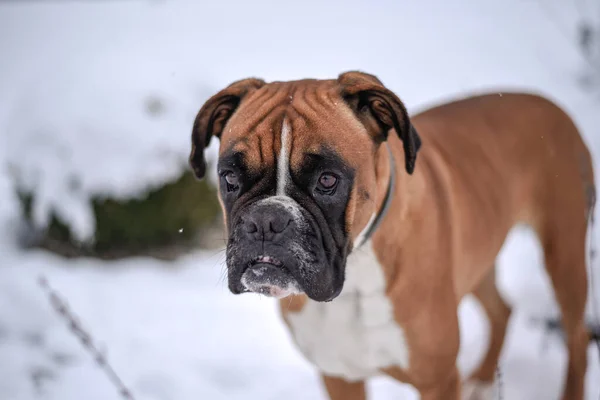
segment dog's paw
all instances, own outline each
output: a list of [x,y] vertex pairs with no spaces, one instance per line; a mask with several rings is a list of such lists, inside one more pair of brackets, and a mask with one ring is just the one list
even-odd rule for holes
[[470,380],[462,384],[462,400],[494,400],[494,393],[495,395],[494,384],[491,382],[483,382],[475,380]]

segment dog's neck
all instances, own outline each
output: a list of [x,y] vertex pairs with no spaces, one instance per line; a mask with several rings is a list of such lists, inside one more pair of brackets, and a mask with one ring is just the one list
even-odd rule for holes
[[383,197],[379,196],[375,210],[367,224],[355,241],[354,248],[359,248],[366,243],[377,229],[385,217],[391,205],[395,193],[396,177],[397,173],[395,167],[395,159],[388,144],[386,143],[381,147],[385,148],[385,152],[387,160],[385,163],[388,167],[386,171],[379,171],[379,168],[376,168],[378,191],[379,194],[383,188]]
[[[393,226],[392,230],[398,235],[403,236],[411,230],[411,220],[410,215],[423,206],[423,195],[425,183],[426,167],[424,157],[420,159],[413,173],[409,175],[404,168],[404,155],[401,141],[395,137],[390,137],[387,143],[379,148],[376,154],[376,180],[377,184],[376,213],[380,211],[384,204],[391,174],[391,167],[395,168],[393,189],[389,206],[390,211],[384,215],[380,225],[391,223]],[[371,236],[377,234],[376,229]],[[393,162],[389,160],[393,156]]]

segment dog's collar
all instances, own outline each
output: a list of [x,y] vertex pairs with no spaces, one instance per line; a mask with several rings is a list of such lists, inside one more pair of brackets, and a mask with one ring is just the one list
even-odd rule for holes
[[389,145],[386,142],[386,146],[388,150],[390,167],[390,174],[387,188],[382,207],[377,214],[374,214],[357,239],[356,243],[354,246],[355,249],[360,247],[369,239],[379,226],[388,211],[392,201],[394,191],[396,178],[395,161]]

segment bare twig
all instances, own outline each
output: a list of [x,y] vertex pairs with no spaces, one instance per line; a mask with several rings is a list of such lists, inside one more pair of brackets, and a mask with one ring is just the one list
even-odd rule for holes
[[105,355],[98,348],[94,343],[93,339],[89,333],[84,329],[78,319],[69,309],[65,301],[60,297],[56,291],[51,288],[47,280],[44,276],[40,276],[38,282],[41,288],[46,292],[51,304],[60,317],[66,320],[71,331],[79,340],[87,351],[93,356],[94,360],[98,365],[106,374],[111,382],[117,389],[122,398],[126,400],[135,400],[130,390],[125,386],[123,382],[112,367],[108,362]]
[[496,386],[497,400],[503,400],[504,398],[503,393],[503,382],[504,384],[503,377],[503,373],[500,364],[498,363],[496,367],[496,376],[495,381],[496,379]]

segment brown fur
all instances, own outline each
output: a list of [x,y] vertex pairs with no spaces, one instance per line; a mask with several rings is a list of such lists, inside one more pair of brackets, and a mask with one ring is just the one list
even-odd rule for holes
[[[585,264],[585,243],[589,194],[594,182],[590,155],[571,119],[557,106],[545,99],[534,95],[505,93],[476,96],[429,109],[411,118],[422,140],[413,175],[406,173],[410,163],[404,159],[410,145],[407,133],[395,132],[404,121],[396,121],[387,138],[395,158],[398,178],[391,208],[372,238],[375,252],[384,269],[388,296],[394,306],[395,318],[404,330],[410,351],[410,366],[407,371],[389,367],[382,372],[415,386],[425,400],[460,399],[460,384],[455,362],[459,344],[457,306],[464,294],[473,293],[479,298],[491,321],[492,335],[488,354],[474,377],[483,381],[492,381],[510,311],[498,293],[493,280],[495,259],[510,229],[517,223],[527,223],[536,230],[544,247],[545,261],[562,311],[568,346],[569,360],[564,400],[582,400],[586,364],[587,335],[583,323],[587,284]],[[244,93],[240,107],[229,113],[230,119],[213,135],[221,136],[221,153],[233,148],[246,153],[252,168],[275,169],[283,117],[287,118],[292,126],[291,170],[297,168],[306,152],[317,151],[323,146],[331,146],[358,172],[346,215],[347,228],[354,239],[382,202],[389,176],[389,162],[386,148],[373,133],[381,126],[370,117],[352,110],[352,100],[342,98],[343,93],[360,92],[381,84],[376,78],[366,74],[352,73],[337,80],[281,82],[257,85],[258,80],[233,85],[220,94],[222,99],[229,92]],[[349,383],[333,377],[323,377],[332,400],[364,399],[364,383]],[[302,295],[281,301],[283,315],[301,310],[307,299]],[[201,136],[196,145],[200,147],[207,137]],[[398,99],[396,109],[404,110]]]

